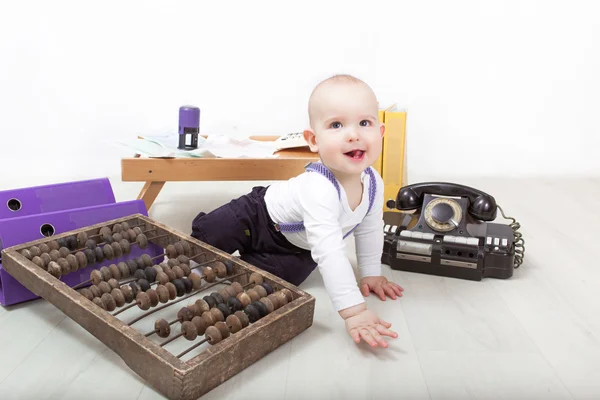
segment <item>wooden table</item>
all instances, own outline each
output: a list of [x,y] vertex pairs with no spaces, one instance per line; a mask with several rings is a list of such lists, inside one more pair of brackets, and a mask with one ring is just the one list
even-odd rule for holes
[[[235,181],[286,180],[303,172],[306,165],[310,162],[318,160],[318,154],[311,152],[307,146],[303,148],[288,149],[277,152],[275,158],[241,158],[237,159],[217,158],[143,158],[135,157],[121,159],[122,180],[129,182],[146,182],[137,198],[142,199],[148,211],[167,181]],[[258,136],[250,139],[265,141],[275,140],[278,136]]]

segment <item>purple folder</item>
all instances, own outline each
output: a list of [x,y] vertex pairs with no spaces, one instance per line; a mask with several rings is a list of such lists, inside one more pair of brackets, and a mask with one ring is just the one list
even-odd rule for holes
[[[124,217],[134,214],[148,215],[144,202],[139,200],[92,206],[0,220],[0,249],[9,247],[45,237],[44,232],[48,233],[49,226],[57,234],[66,232],[105,221]],[[116,263],[140,256],[145,253],[153,257],[164,253],[164,248],[150,243],[146,249],[141,249],[137,246],[132,246],[129,254],[94,264],[59,278],[71,287],[89,279],[91,271],[105,265]],[[3,269],[0,263],[0,303],[5,306],[14,304],[38,298],[38,297],[23,286]],[[158,263],[162,262],[162,257],[153,262]]]
[[108,178],[95,179],[46,185],[0,191],[0,219],[12,218],[30,215],[104,204],[115,203],[115,197],[110,182]]

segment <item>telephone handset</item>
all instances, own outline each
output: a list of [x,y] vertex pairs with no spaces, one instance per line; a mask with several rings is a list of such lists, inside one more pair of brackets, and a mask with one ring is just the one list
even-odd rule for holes
[[[388,264],[394,269],[479,280],[486,276],[505,278],[512,276],[514,269],[519,267],[523,261],[524,249],[524,241],[521,234],[518,230],[520,226],[514,218],[506,217],[494,197],[480,190],[456,183],[440,182],[425,182],[405,186],[400,189],[394,204],[387,204],[401,211],[415,211],[414,215],[409,217],[403,213],[384,212],[384,250],[381,262]],[[512,221],[510,225],[493,223],[497,216],[497,210],[501,211],[503,217]]]

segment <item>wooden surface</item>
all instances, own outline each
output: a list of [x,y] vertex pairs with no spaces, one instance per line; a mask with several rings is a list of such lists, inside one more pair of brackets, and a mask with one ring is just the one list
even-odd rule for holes
[[[170,399],[193,400],[206,393],[232,377],[312,326],[315,301],[313,297],[290,284],[243,261],[140,214],[131,217],[120,218],[47,238],[26,243],[6,249],[3,253],[3,267],[26,287],[52,304],[121,357],[127,366],[153,387]],[[140,330],[138,325],[130,326],[132,311],[140,315],[153,310],[142,311],[136,306],[117,316],[112,315],[122,309],[118,308],[111,312],[104,310],[21,255],[21,250],[62,237],[73,235],[83,231],[92,236],[103,226],[111,226],[126,220],[131,226],[147,224],[145,230],[152,229],[152,234],[148,236],[149,241],[164,248],[180,240],[186,240],[192,248],[189,257],[205,253],[208,260],[231,261],[233,265],[232,280],[246,286],[249,273],[259,273],[274,290],[288,289],[293,297],[289,302],[248,326],[213,345],[206,343],[180,359],[176,357],[179,351],[170,352],[173,346],[160,347],[159,343],[167,340],[154,335],[145,338],[146,329]],[[186,300],[179,302],[180,296],[165,305],[178,302],[168,309],[170,316],[165,320],[172,321],[177,320],[177,312],[185,305],[192,304],[196,300],[219,290],[218,286],[203,281],[204,290],[186,296]],[[178,345],[189,347],[205,338],[200,334],[193,342],[180,337]],[[180,323],[171,325],[171,338],[180,332]],[[120,261],[113,258],[97,264],[98,268]],[[146,319],[154,321],[158,318],[153,315]],[[244,290],[253,288],[252,284]]]
[[[315,320],[311,328],[203,396],[203,400],[389,399],[438,400],[472,399],[541,400],[567,399],[594,400],[600,397],[600,274],[595,229],[600,223],[599,205],[600,179],[561,177],[554,179],[515,178],[497,179],[473,179],[456,177],[455,181],[487,191],[494,196],[508,215],[516,217],[521,224],[526,243],[526,260],[509,281],[488,280],[473,282],[383,269],[385,275],[405,287],[404,298],[382,302],[372,295],[366,298],[368,306],[390,322],[399,337],[389,341],[389,349],[372,349],[364,345],[355,345],[345,332],[344,324],[332,308],[318,270],[299,287],[316,297]],[[113,399],[154,400],[165,398],[136,375],[106,346],[46,301],[38,300],[29,303],[0,309],[0,399],[80,400]],[[198,210],[199,197],[203,208],[216,207],[222,203],[195,194],[186,200],[187,187],[175,187],[163,193],[166,203],[190,201],[170,214],[161,214],[162,221],[183,231],[189,230],[189,222]],[[116,190],[125,198],[134,197],[137,191],[129,185],[120,186],[116,178]],[[355,248],[350,237],[346,242],[349,255]]]
[[[285,149],[277,152],[275,158],[240,158],[236,159],[216,158],[171,158],[143,158],[137,157],[125,158],[121,160],[121,178],[123,182],[142,181],[146,183],[136,198],[145,201],[146,209],[150,209],[166,182],[171,181],[256,181],[285,180],[302,173],[307,163],[318,160],[318,154],[311,152],[307,146],[301,148]],[[254,136],[250,139],[261,141],[274,141],[278,136]]]

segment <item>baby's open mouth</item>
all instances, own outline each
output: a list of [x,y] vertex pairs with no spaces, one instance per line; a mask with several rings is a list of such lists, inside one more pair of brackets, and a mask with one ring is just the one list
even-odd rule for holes
[[349,152],[343,153],[347,156],[354,159],[360,159],[364,156],[365,152],[366,151],[356,149]]

